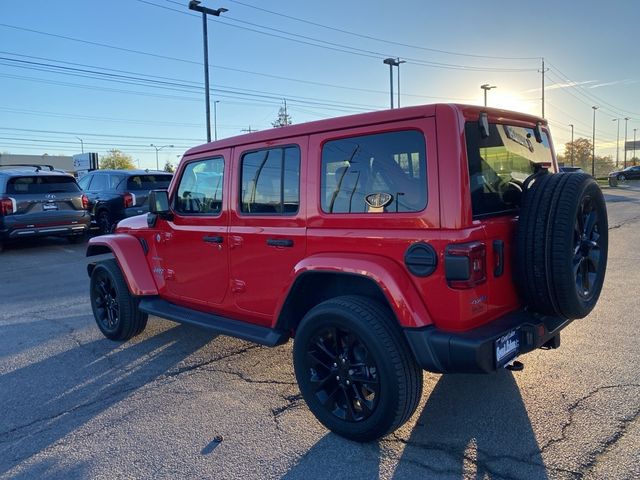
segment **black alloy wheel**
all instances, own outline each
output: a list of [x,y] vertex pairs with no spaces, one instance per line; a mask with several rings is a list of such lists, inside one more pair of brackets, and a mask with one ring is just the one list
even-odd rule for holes
[[343,420],[354,422],[362,421],[371,416],[376,407],[380,393],[380,387],[377,364],[362,341],[354,332],[344,328],[334,326],[321,329],[307,347],[308,370],[310,374],[310,381],[316,397],[331,414]]
[[96,320],[103,329],[109,332],[116,332],[120,321],[120,307],[118,303],[118,294],[113,280],[107,272],[103,271],[98,271],[95,280],[92,284],[92,290],[91,294],[95,307],[95,316]]
[[591,196],[584,196],[580,205],[575,223],[574,236],[574,253],[573,264],[575,279],[576,290],[579,295],[586,300],[592,296],[600,262],[600,244],[599,246],[600,234],[598,224],[598,213]]
[[113,228],[109,212],[105,210],[99,212],[97,220],[98,228],[99,226],[99,231],[101,235],[108,234],[112,232]]
[[295,374],[303,397],[309,408],[320,422],[335,433],[354,441],[371,441],[395,430],[407,421],[415,411],[422,394],[422,371],[417,364],[394,315],[387,306],[373,299],[352,295],[331,298],[313,307],[303,318],[296,331],[293,353]]

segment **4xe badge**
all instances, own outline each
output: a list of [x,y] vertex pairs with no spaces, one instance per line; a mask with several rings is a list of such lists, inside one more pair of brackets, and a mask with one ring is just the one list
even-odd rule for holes
[[382,208],[390,204],[393,200],[393,196],[388,193],[381,192],[377,193],[373,193],[369,194],[365,197],[365,201],[370,207],[375,208]]

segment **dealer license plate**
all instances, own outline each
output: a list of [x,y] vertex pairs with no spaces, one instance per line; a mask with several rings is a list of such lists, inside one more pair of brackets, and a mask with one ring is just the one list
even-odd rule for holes
[[48,202],[43,204],[43,210],[46,211],[54,210],[58,210],[58,206],[56,203],[50,202]]
[[501,368],[507,364],[517,356],[519,352],[519,333],[517,329],[511,331],[505,335],[495,340],[495,350],[496,364],[497,368]]

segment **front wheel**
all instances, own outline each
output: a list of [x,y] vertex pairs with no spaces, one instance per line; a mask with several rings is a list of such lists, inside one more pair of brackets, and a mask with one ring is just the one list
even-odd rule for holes
[[122,273],[116,261],[112,259],[97,263],[92,272],[90,283],[90,293],[92,309],[97,325],[103,334],[109,339],[122,341],[127,340],[141,333],[146,326],[148,315],[139,310],[137,300],[129,291]]
[[626,179],[625,175],[622,174],[617,176],[619,177],[617,178],[619,182],[624,182]]
[[423,380],[422,371],[414,360],[410,348],[397,325],[397,321],[387,308],[375,301],[360,296],[342,296],[321,303],[308,312],[300,324],[296,334],[293,352],[295,374],[303,397],[312,412],[320,422],[335,433],[354,441],[371,441],[397,429],[408,420],[415,411],[421,397]]

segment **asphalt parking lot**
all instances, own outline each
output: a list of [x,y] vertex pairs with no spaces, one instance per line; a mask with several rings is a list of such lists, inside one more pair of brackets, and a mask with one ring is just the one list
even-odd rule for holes
[[559,351],[535,351],[524,357],[525,371],[482,376],[425,374],[425,395],[415,416],[400,430],[377,443],[355,444],[327,432],[314,418],[300,399],[291,365],[291,344],[270,349],[153,318],[144,333],[123,345],[106,340],[95,327],[88,299],[85,245],[71,245],[61,239],[46,239],[8,248],[0,257],[0,478],[136,478],[295,479],[514,478],[518,479],[575,478],[640,478],[640,336],[638,327],[640,271],[640,188],[606,188],[610,228],[609,266],[601,300],[592,314],[566,328]]

